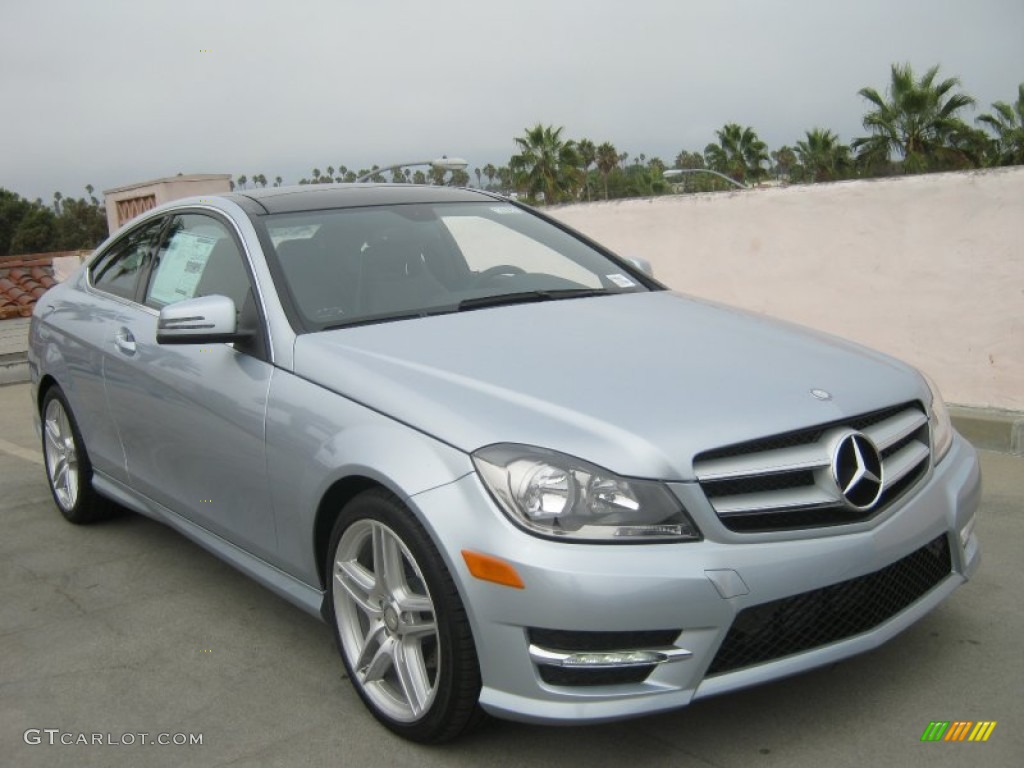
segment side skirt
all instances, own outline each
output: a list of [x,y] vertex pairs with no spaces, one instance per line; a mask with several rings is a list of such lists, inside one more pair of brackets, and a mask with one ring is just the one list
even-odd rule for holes
[[94,471],[93,486],[98,493],[134,511],[171,527],[211,553],[234,567],[284,599],[323,621],[325,592],[301,581],[156,502],[140,494],[114,479],[98,471]]

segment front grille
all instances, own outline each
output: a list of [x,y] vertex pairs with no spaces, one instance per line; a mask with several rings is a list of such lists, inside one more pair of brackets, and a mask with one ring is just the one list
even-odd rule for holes
[[[863,521],[880,513],[908,491],[927,471],[929,464],[929,427],[926,415],[918,403],[908,403],[852,418],[708,451],[695,457],[694,468],[700,485],[723,525],[730,530],[743,533],[801,529],[848,524]],[[858,509],[846,501],[833,475],[833,458],[838,442],[853,433],[866,435],[877,449],[881,460],[882,490],[878,500],[867,509]]]
[[744,609],[738,614],[708,671],[709,675],[719,674],[770,661],[842,640],[873,629],[909,606],[941,582],[952,570],[949,540],[942,535],[904,558],[873,573],[808,592]]

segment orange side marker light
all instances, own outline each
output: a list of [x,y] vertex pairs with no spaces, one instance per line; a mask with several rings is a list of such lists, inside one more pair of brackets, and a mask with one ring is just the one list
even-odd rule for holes
[[462,549],[462,555],[470,572],[475,578],[518,589],[524,589],[525,585],[516,570],[510,563],[492,556]]

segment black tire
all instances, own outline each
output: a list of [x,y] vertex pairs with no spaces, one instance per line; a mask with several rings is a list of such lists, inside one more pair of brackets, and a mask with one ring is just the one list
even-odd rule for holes
[[42,424],[42,445],[45,469],[50,490],[56,504],[65,519],[74,524],[88,524],[107,517],[110,512],[110,504],[96,493],[92,486],[92,466],[78,426],[65,396],[59,386],[54,385],[47,390],[42,401],[40,412]]
[[465,610],[449,572],[425,530],[402,503],[385,489],[373,489],[360,494],[345,506],[335,524],[327,554],[327,613],[349,678],[368,709],[383,725],[402,737],[419,743],[440,743],[454,738],[477,726],[485,717],[478,703],[481,684],[477,656]]

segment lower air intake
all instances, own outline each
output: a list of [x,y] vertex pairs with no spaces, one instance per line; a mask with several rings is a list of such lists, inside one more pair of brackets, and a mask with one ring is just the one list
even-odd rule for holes
[[952,571],[950,548],[946,536],[942,535],[904,558],[873,573],[808,592],[744,609],[738,614],[708,671],[709,675],[720,674],[781,658],[822,646],[869,631],[905,609],[941,582]]

